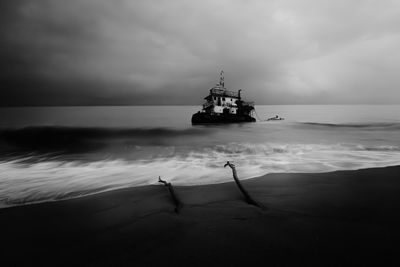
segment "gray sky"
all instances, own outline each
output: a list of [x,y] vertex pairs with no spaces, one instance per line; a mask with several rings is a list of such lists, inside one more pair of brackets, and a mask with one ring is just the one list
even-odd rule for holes
[[363,104],[400,103],[400,0],[379,0],[268,0],[205,0],[199,1],[177,0],[1,0],[0,5],[0,105],[109,105],[132,104],[200,104],[211,86],[218,82],[220,69],[224,69],[226,85],[231,90],[243,89],[244,97],[259,104]]

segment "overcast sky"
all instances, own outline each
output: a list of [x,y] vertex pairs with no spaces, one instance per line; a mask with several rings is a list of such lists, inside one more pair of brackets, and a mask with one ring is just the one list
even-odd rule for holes
[[236,90],[243,88],[244,97],[259,104],[374,104],[389,103],[400,104],[400,0],[378,0],[204,0],[198,1],[174,0],[0,0],[0,105],[103,105],[146,104],[200,104],[211,86],[218,82],[220,69],[224,69],[226,85],[229,89]]

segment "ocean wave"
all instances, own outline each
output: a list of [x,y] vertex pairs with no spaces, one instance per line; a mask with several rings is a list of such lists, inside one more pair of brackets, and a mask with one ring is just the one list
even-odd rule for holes
[[348,143],[328,144],[274,144],[268,143],[264,144],[244,143],[229,143],[227,144],[223,144],[210,148],[204,148],[204,154],[209,154],[214,152],[229,155],[239,154],[244,155],[265,155],[290,154],[297,154],[308,153],[314,151],[353,151],[373,151],[380,152],[378,151],[386,152],[384,151],[400,152],[400,147],[392,145],[365,145]]
[[358,144],[291,144],[267,143],[263,144],[241,143],[229,143],[212,147],[190,148],[186,151],[172,149],[173,153],[168,156],[162,155],[147,160],[141,159],[132,160],[120,159],[106,159],[90,161],[73,160],[61,157],[50,157],[45,161],[32,161],[35,155],[5,160],[0,160],[0,207],[18,205],[77,197],[120,188],[153,184],[157,184],[157,177],[161,176],[177,185],[193,185],[219,183],[231,181],[231,172],[222,166],[228,161],[235,162],[240,179],[245,179],[273,172],[320,172],[356,169],[374,167],[381,167],[400,164],[400,148],[396,146],[365,146]]
[[299,124],[313,127],[326,128],[351,128],[366,129],[387,130],[400,130],[400,123],[379,122],[375,123],[343,123],[339,124],[329,123],[306,122],[305,122],[302,122]]
[[111,128],[95,128],[46,126],[39,127],[30,127],[13,129],[7,128],[0,129],[0,149],[8,151],[34,151],[44,153],[48,153],[60,151],[67,153],[72,153],[85,152],[97,150],[116,142],[123,142],[132,145],[155,145],[166,144],[173,139],[187,137],[207,135],[211,133],[211,129],[203,128],[172,129],[168,128],[129,128],[125,129]]

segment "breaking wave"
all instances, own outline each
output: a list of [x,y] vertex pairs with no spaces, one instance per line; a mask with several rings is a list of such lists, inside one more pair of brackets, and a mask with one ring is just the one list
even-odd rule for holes
[[88,161],[73,160],[60,157],[49,157],[43,161],[35,161],[35,155],[0,161],[0,207],[18,205],[71,198],[102,192],[119,188],[156,184],[159,175],[177,185],[193,185],[219,183],[231,181],[230,171],[222,167],[227,160],[235,162],[241,180],[262,175],[267,173],[286,172],[322,172],[338,170],[347,170],[374,167],[381,167],[400,164],[400,147],[383,145],[367,146],[356,144],[337,144],[333,145],[315,144],[292,144],[266,143],[262,144],[244,143],[230,143],[206,147],[191,148],[186,150],[179,150],[173,147],[168,148],[171,153],[167,154],[157,154],[149,159],[140,159],[130,160],[119,158]]
[[328,129],[337,128],[354,128],[363,129],[374,130],[372,129],[381,130],[400,130],[400,123],[385,123],[387,122],[379,123],[347,123],[341,124],[325,123],[307,122],[303,122],[300,124],[304,125],[317,127],[324,128],[330,128]]
[[172,129],[168,128],[130,128],[126,129],[110,128],[59,127],[57,126],[41,126],[39,127],[31,127],[12,129],[0,129],[0,150],[6,150],[35,151],[44,153],[59,152],[69,153],[93,151],[101,149],[110,144],[114,144],[119,142],[137,145],[151,145],[168,144],[171,140],[181,138],[188,138],[198,136],[207,135],[211,133],[211,129],[205,128]]

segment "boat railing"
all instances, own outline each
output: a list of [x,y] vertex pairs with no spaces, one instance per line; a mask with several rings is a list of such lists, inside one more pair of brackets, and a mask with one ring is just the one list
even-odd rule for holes
[[212,94],[223,96],[238,98],[239,95],[238,92],[230,91],[223,89],[216,88],[212,88],[211,91]]
[[205,109],[213,105],[213,102],[207,102],[203,104],[203,109]]
[[237,108],[237,105],[236,104],[226,103],[225,102],[225,106],[231,108]]

